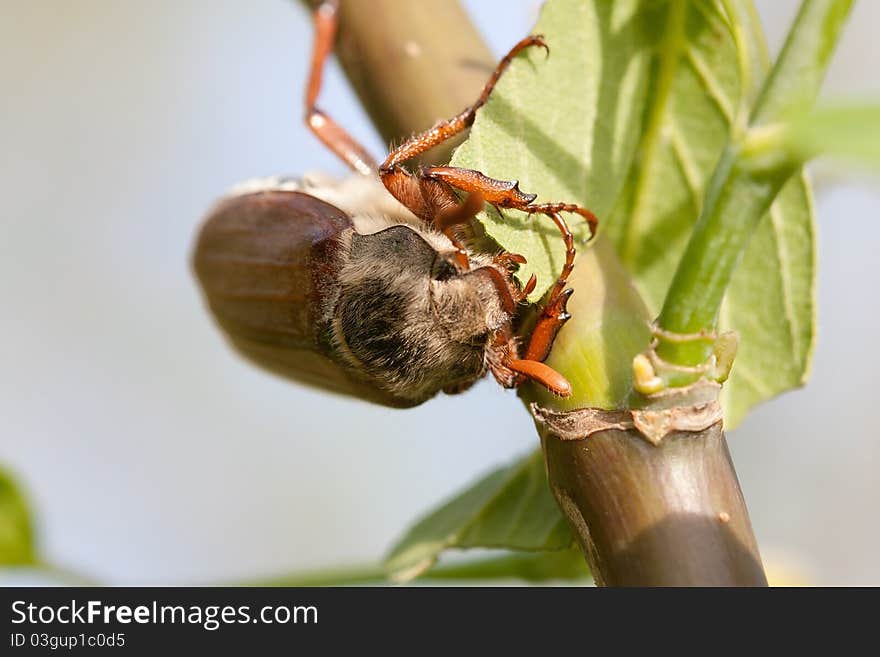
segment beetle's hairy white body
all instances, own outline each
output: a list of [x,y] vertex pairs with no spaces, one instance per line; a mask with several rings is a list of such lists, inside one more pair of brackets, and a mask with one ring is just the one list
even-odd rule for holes
[[422,221],[390,194],[376,176],[354,175],[338,179],[319,172],[310,172],[301,178],[278,176],[251,179],[237,184],[228,191],[227,196],[235,196],[266,191],[296,191],[309,194],[338,208],[351,217],[356,231],[363,235],[372,234],[394,225],[408,225],[424,236],[438,251],[452,251],[454,247],[448,238],[441,233],[428,229]]
[[[391,196],[377,177],[358,175],[339,180],[315,172],[300,179],[276,177],[249,180],[230,189],[230,196],[272,191],[294,191],[308,194],[339,208],[351,218],[354,229],[339,235],[344,255],[336,289],[322,300],[321,321],[328,323],[336,352],[351,368],[364,374],[392,394],[419,402],[432,396],[440,389],[452,390],[470,385],[487,371],[490,334],[512,319],[486,269],[498,269],[490,255],[469,251],[470,271],[453,271],[457,250],[447,236],[431,228]],[[450,273],[438,276],[438,268]]]

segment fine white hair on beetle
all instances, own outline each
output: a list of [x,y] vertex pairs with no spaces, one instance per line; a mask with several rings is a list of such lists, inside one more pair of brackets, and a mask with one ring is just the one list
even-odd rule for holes
[[226,192],[225,196],[226,198],[268,191],[303,191],[303,183],[296,178],[280,176],[270,176],[268,177],[253,178],[237,183]]

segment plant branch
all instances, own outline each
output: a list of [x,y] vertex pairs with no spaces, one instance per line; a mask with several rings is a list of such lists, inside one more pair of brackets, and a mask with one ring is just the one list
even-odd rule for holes
[[766,586],[766,579],[736,474],[732,465],[720,422],[698,432],[680,432],[667,435],[658,447],[649,443],[635,430],[609,429],[583,439],[565,439],[549,424],[541,428],[551,487],[579,540],[599,585],[680,586]]
[[[714,331],[722,300],[735,269],[760,221],[784,184],[797,169],[788,162],[776,168],[755,169],[742,159],[743,136],[732,134],[732,140],[722,155],[706,191],[702,210],[668,292],[658,323],[663,330],[677,334],[695,334]],[[851,0],[804,0],[781,53],[765,82],[751,115],[749,131],[782,121],[787,121],[808,110],[818,93],[825,70],[851,5]],[[713,346],[711,341],[670,342],[661,339],[657,351],[660,357],[675,365],[698,366],[710,356]],[[685,385],[691,381],[686,377],[671,385]]]

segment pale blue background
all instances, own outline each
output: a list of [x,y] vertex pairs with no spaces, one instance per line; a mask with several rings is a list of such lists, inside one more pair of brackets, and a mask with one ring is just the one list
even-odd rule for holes
[[[183,583],[219,581],[377,559],[415,516],[479,474],[537,445],[529,420],[513,395],[488,382],[457,398],[444,397],[411,411],[393,411],[302,390],[254,369],[232,355],[205,311],[187,265],[193,234],[204,209],[231,183],[257,175],[344,170],[301,126],[300,97],[311,33],[305,12],[285,0],[217,1],[2,0],[0,28],[0,201],[0,462],[14,468],[34,503],[42,549],[51,560],[111,583]],[[877,246],[880,242],[880,196],[876,177],[846,183],[828,170],[820,178],[820,339],[811,386],[762,407],[729,439],[762,549],[774,573],[789,569],[814,583],[880,584],[880,535],[874,506],[880,501],[880,443],[877,428]],[[879,2],[861,2],[830,74],[834,93],[880,93]],[[467,1],[486,39],[499,54],[530,29],[538,3]],[[384,150],[334,66],[326,86],[324,104],[377,154]],[[775,44],[797,3],[761,1]]]

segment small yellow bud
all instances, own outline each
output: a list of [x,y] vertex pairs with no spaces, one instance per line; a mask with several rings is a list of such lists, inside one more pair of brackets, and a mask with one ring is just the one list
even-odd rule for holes
[[652,364],[649,358],[644,354],[639,354],[634,357],[632,366],[633,370],[634,386],[637,391],[646,395],[657,393],[665,388],[665,383],[655,372]]

